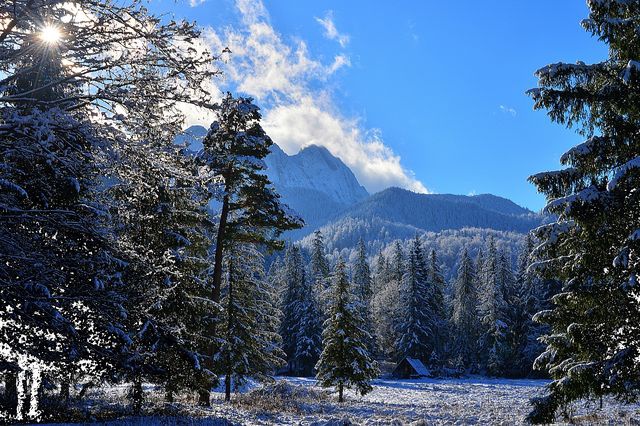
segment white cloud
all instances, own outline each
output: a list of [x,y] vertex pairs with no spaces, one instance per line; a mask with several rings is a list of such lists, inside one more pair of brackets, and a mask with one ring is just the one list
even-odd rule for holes
[[324,28],[324,36],[330,40],[334,40],[338,42],[342,48],[345,48],[349,42],[350,38],[347,34],[341,34],[337,29],[333,20],[333,11],[329,10],[326,13],[324,18],[320,18],[316,17],[316,21]]
[[196,7],[204,3],[207,0],[189,0],[189,3],[191,7]]
[[242,17],[242,25],[238,27],[229,27],[219,32],[209,27],[204,33],[204,38],[214,52],[220,52],[226,47],[232,50],[227,63],[223,63],[223,84],[232,90],[255,97],[263,110],[263,126],[272,139],[289,154],[294,154],[307,145],[315,144],[324,146],[351,168],[358,179],[371,193],[392,186],[398,186],[418,192],[427,192],[425,186],[415,178],[413,173],[401,166],[400,157],[384,144],[380,131],[363,129],[359,120],[344,117],[337,111],[329,91],[317,89],[339,69],[350,66],[350,58],[344,54],[336,55],[328,65],[311,57],[304,40],[286,40],[271,26],[268,14],[260,0],[235,0]]
[[500,105],[499,108],[502,113],[510,115],[514,118],[517,114],[517,112],[514,108],[502,105]]

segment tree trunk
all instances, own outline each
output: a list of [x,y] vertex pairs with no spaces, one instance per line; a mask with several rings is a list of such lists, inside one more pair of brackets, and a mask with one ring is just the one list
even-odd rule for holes
[[61,401],[65,406],[68,405],[70,398],[70,389],[71,385],[69,377],[65,374],[60,384],[60,388],[59,397]]
[[224,246],[225,234],[229,210],[229,195],[224,195],[222,208],[216,241],[216,247],[214,261],[213,292],[213,299],[216,303],[220,302],[222,275],[222,265],[224,254]]
[[[233,289],[233,265],[230,259],[229,264],[229,281],[228,285],[227,324],[227,338],[229,338],[232,329],[233,319],[233,296],[234,298]],[[231,348],[229,347],[227,351],[227,361],[226,366],[227,368],[225,380],[225,401],[230,401],[231,393],[231,380],[232,376],[231,357]]]
[[6,373],[4,396],[5,403],[7,408],[9,412],[14,414],[17,407],[17,373],[10,372]]
[[343,393],[343,385],[341,382],[338,386],[339,392],[339,401],[337,402],[341,403],[344,402]]
[[229,368],[226,375],[225,380],[225,401],[230,401],[231,395],[231,375],[230,368]]
[[[214,259],[214,268],[213,279],[212,298],[214,302],[219,303],[221,294],[222,272],[222,266],[224,255],[224,242],[229,210],[229,196],[225,195],[223,199],[222,208],[216,239],[216,245]],[[203,388],[198,391],[199,397],[198,405],[209,407],[210,405],[210,389],[205,389]],[[215,325],[210,332],[211,336],[215,336],[216,332]],[[216,348],[212,347],[210,349],[210,355],[213,356]]]
[[142,383],[142,379],[141,375],[136,375],[133,382],[132,395],[133,411],[136,415],[140,414],[142,407],[144,394],[143,393]]
[[208,389],[202,389],[198,392],[199,396],[198,405],[205,407],[209,407],[211,406],[210,399],[210,390]]
[[169,404],[173,404],[175,400],[174,398],[174,394],[172,390],[166,390],[165,393],[165,402]]

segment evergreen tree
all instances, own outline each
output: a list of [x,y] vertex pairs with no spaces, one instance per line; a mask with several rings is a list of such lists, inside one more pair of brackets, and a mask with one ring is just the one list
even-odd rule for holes
[[401,308],[398,326],[399,337],[396,346],[398,358],[410,357],[422,360],[427,364],[436,346],[437,317],[433,309],[433,287],[429,282],[428,272],[419,238],[416,236],[410,244],[406,271],[403,278],[401,290]]
[[388,357],[393,356],[394,347],[397,339],[396,330],[396,325],[399,308],[399,288],[398,283],[390,279],[390,274],[384,254],[381,252],[378,256],[376,271],[374,280],[375,288],[372,299],[371,310],[375,332],[375,340],[377,344],[377,353]]
[[238,241],[263,245],[270,249],[281,249],[284,243],[278,238],[283,231],[300,228],[303,222],[279,201],[280,197],[274,190],[264,171],[266,167],[264,159],[269,153],[273,142],[260,125],[261,114],[251,98],[235,98],[228,92],[217,107],[217,119],[211,126],[203,142],[204,147],[201,158],[216,178],[212,184],[212,193],[221,203],[215,249],[213,285],[213,301],[219,301],[222,276],[222,262],[226,245]]
[[476,311],[476,306],[478,305],[477,282],[473,264],[466,248],[465,248],[461,256],[457,277],[454,283],[452,326],[454,333],[454,349],[457,359],[455,363],[465,369],[473,368],[477,360],[478,318]]
[[379,370],[376,362],[372,359],[367,351],[366,345],[367,333],[364,329],[364,322],[357,307],[353,302],[344,261],[339,259],[335,270],[331,304],[328,319],[324,322],[323,339],[323,350],[316,367],[319,384],[324,387],[336,386],[339,394],[339,402],[344,402],[343,393],[345,388],[356,388],[359,393],[363,395],[372,390],[371,380],[378,376]]
[[435,250],[431,250],[429,257],[429,267],[428,265],[429,276],[428,280],[430,285],[429,297],[430,296],[431,309],[434,315],[435,335],[435,348],[432,357],[431,363],[433,367],[438,367],[440,363],[444,358],[446,353],[446,342],[448,334],[447,314],[444,294],[446,282],[442,273]]
[[537,109],[547,109],[551,120],[567,126],[575,126],[588,139],[560,157],[565,169],[533,175],[530,179],[548,199],[546,210],[556,215],[556,221],[539,229],[536,233],[542,243],[536,252],[542,272],[547,278],[558,278],[565,283],[561,293],[554,297],[552,309],[539,313],[536,319],[551,326],[551,331],[543,338],[548,350],[537,360],[538,367],[548,369],[554,380],[548,387],[549,395],[535,401],[535,408],[529,419],[535,422],[552,422],[556,411],[570,401],[607,394],[626,400],[636,400],[640,392],[638,323],[640,318],[637,302],[639,294],[637,253],[640,248],[640,190],[640,159],[638,93],[640,85],[640,67],[637,61],[640,48],[637,26],[640,3],[633,1],[603,1],[589,0],[589,18],[583,21],[583,27],[609,46],[609,57],[601,63],[553,64],[536,71],[540,87],[529,91]]
[[290,374],[306,376],[311,375],[321,351],[322,318],[318,306],[316,289],[312,285],[310,281],[306,279],[305,270],[300,249],[293,245],[287,251],[285,258],[285,268],[284,277],[287,287],[285,294],[283,306],[283,318],[280,328],[280,332],[283,339],[283,347],[287,357]]
[[249,377],[264,381],[278,367],[284,363],[284,352],[278,349],[280,342],[279,336],[274,331],[274,312],[269,308],[270,298],[264,272],[264,258],[252,244],[234,244],[228,252],[226,262],[227,269],[224,296],[221,302],[224,314],[219,328],[223,342],[215,356],[216,362],[220,364],[219,369],[225,373],[225,400],[230,401],[232,386],[237,390]]
[[372,320],[373,319],[371,310],[372,304],[372,279],[369,265],[367,258],[366,248],[362,238],[360,238],[357,248],[356,257],[353,268],[353,281],[354,293],[356,301],[360,306],[362,318],[365,320],[365,327],[372,339],[366,343],[370,353],[374,353],[376,346]]
[[[270,250],[283,248],[283,242],[278,239],[283,231],[299,228],[302,224],[302,220],[293,214],[287,205],[283,205],[264,172],[265,167],[264,158],[269,154],[272,141],[259,124],[261,117],[258,107],[252,103],[252,98],[235,98],[228,92],[216,109],[217,117],[203,141],[204,149],[199,157],[215,177],[212,181],[210,188],[213,195],[222,205],[217,224],[212,284],[213,288],[212,300],[219,303],[222,280],[223,261],[226,249],[236,242],[257,244]],[[200,394],[200,404],[209,404],[209,392],[204,388]],[[215,329],[211,328],[210,333],[215,336]],[[208,352],[216,352],[215,348],[211,347]]]
[[479,350],[482,366],[490,375],[500,375],[504,367],[504,362],[508,354],[508,347],[507,340],[508,326],[505,321],[506,311],[503,286],[500,280],[501,270],[498,252],[496,246],[495,241],[492,237],[488,244],[487,253],[483,263],[482,274],[479,290],[479,298],[478,313],[481,323],[481,333],[479,341]]
[[316,290],[309,280],[303,282],[303,288],[299,305],[297,328],[295,359],[296,363],[299,367],[299,375],[306,376],[312,375],[315,366],[320,356],[322,348],[322,314],[319,308],[316,294]]
[[362,238],[361,238],[358,243],[356,254],[356,259],[353,268],[353,277],[354,293],[357,299],[363,306],[367,307],[369,306],[372,294],[372,280],[369,265],[367,259],[366,247]]
[[297,343],[299,319],[300,307],[300,302],[302,299],[302,294],[307,286],[306,281],[303,263],[299,247],[292,245],[287,248],[285,255],[283,278],[285,285],[282,308],[283,315],[280,325],[280,333],[283,343],[283,349],[286,354],[288,362],[288,369],[290,374],[294,373],[297,369],[295,362],[295,357],[298,345]]
[[319,301],[324,312],[328,306],[330,295],[330,283],[329,276],[330,272],[329,265],[325,252],[325,247],[323,237],[320,230],[315,230],[313,237],[311,250],[310,269],[310,279],[315,289],[319,296]]

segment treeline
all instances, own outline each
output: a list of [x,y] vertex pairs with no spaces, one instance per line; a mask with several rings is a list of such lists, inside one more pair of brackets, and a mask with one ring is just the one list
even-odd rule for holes
[[[406,357],[421,359],[434,376],[445,375],[480,374],[508,377],[531,377],[545,373],[533,371],[533,361],[545,349],[538,339],[546,329],[532,320],[534,314],[550,306],[550,298],[559,290],[557,281],[539,279],[531,268],[534,243],[529,235],[515,257],[518,261],[512,262],[512,253],[499,249],[491,236],[473,259],[464,247],[456,263],[456,272],[449,281],[445,279],[437,252],[426,247],[423,240],[417,237],[404,243],[397,241],[388,250],[369,257],[362,239],[349,266],[353,297],[362,308],[369,336],[368,349],[378,360],[398,361]],[[320,330],[326,310],[326,296],[331,274],[321,231],[316,231],[308,252],[295,245],[289,247],[283,259],[275,259],[268,275],[276,288],[280,288],[283,319],[280,329],[288,362],[287,373],[298,375],[310,375],[321,350]]]

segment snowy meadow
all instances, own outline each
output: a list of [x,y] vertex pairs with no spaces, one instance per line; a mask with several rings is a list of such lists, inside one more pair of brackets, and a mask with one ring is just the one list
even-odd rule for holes
[[[482,377],[454,379],[427,379],[405,380],[380,379],[373,382],[373,390],[364,397],[348,391],[345,404],[337,403],[336,395],[318,386],[316,380],[307,378],[277,377],[275,383],[263,386],[253,381],[244,386],[230,404],[224,402],[224,390],[220,388],[213,392],[213,402],[210,408],[194,407],[189,399],[181,400],[170,406],[164,404],[158,388],[154,386],[144,386],[151,405],[147,412],[139,416],[126,416],[118,420],[94,418],[94,421],[123,426],[160,424],[165,425],[305,425],[326,426],[359,425],[523,425],[529,410],[529,399],[543,394],[548,380],[491,379]],[[553,424],[602,425],[640,425],[640,405],[625,405],[606,398],[600,407],[600,401],[581,402],[568,408],[566,417]],[[126,387],[110,387],[94,390],[91,395],[94,400],[96,413],[105,413],[105,407],[125,407]]]

